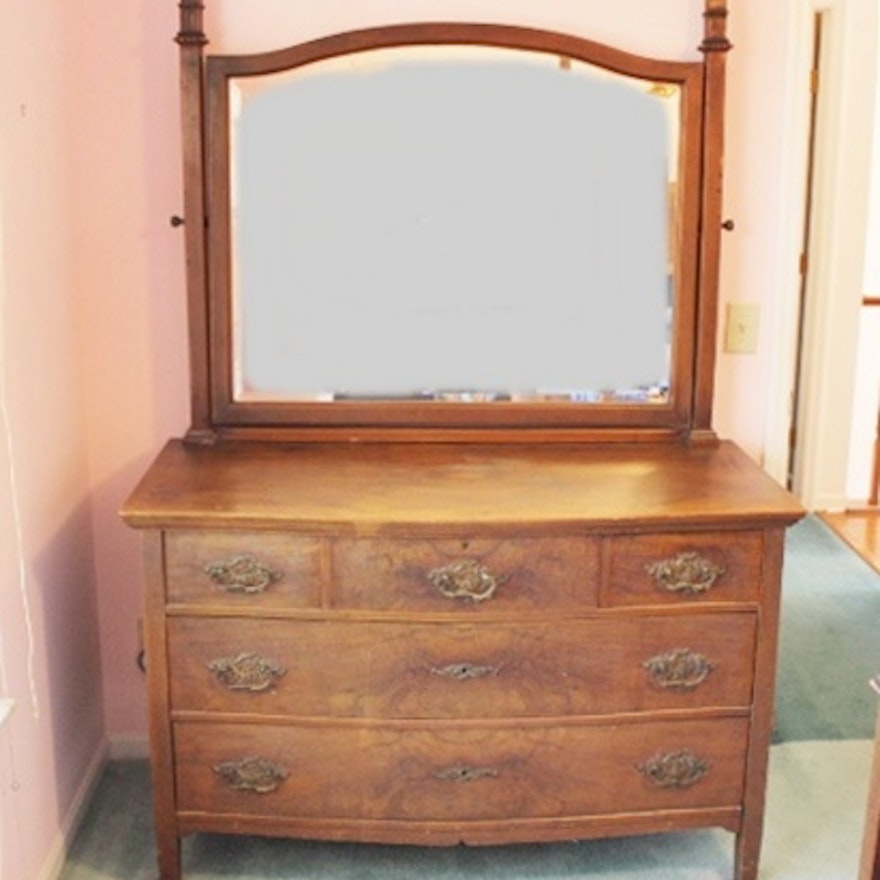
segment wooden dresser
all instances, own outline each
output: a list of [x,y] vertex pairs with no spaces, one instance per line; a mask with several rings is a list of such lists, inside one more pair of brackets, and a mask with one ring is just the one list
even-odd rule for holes
[[185,234],[191,377],[191,429],[167,445],[122,509],[125,521],[144,532],[147,558],[145,633],[160,880],[181,878],[181,836],[200,831],[410,844],[500,844],[721,827],[736,834],[736,880],[756,880],[769,746],[784,528],[802,514],[797,503],[731,443],[718,441],[712,422],[722,226],[722,170],[727,0],[704,0],[701,44],[691,21],[672,58],[633,55],[639,38],[611,47],[578,35],[499,23],[401,22],[243,54],[206,54],[202,0],[179,0],[184,216],[171,219]]
[[771,721],[783,527],[799,516],[799,507],[730,444],[684,445],[228,444],[200,448],[174,441],[167,446],[125,506],[124,519],[145,532],[147,552],[147,651],[162,880],[179,878],[179,836],[198,830],[419,844],[496,843],[555,840],[719,825],[738,834],[737,877],[755,877]]

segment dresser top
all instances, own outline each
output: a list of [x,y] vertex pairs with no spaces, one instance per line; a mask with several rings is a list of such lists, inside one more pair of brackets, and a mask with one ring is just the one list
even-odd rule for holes
[[378,443],[279,443],[225,442],[212,446],[189,445],[174,439],[167,444],[121,510],[126,523],[138,527],[271,528],[289,526],[318,531],[347,529],[358,532],[449,530],[459,527],[529,531],[572,530],[628,524],[648,528],[666,525],[751,525],[793,522],[804,513],[798,504],[731,442],[693,446],[671,444],[493,445]]

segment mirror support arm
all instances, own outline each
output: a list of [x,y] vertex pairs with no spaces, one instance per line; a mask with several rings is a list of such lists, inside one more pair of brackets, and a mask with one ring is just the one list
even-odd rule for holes
[[733,47],[727,36],[727,0],[706,0],[704,15],[704,39],[699,48],[704,54],[704,109],[702,156],[702,184],[700,270],[698,306],[698,326],[704,331],[697,335],[694,393],[691,438],[692,442],[715,439],[712,423],[719,285],[720,246],[723,196],[722,183],[724,128],[724,101],[726,70],[726,53]]
[[[205,217],[205,159],[201,135],[204,119],[203,52],[208,41],[203,29],[204,7],[202,0],[179,0],[180,27],[175,39],[180,48],[181,109],[183,138],[183,187],[184,217],[193,218]],[[191,389],[191,425],[187,438],[196,441],[213,439],[214,433],[211,423],[209,348],[204,332],[207,326],[207,261],[204,223],[192,222],[184,226],[186,258],[186,283],[188,295]]]

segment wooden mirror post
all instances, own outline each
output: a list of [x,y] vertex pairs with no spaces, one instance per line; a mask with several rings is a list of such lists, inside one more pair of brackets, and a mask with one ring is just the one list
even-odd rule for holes
[[208,323],[206,234],[207,216],[205,201],[204,91],[203,82],[204,49],[208,41],[204,31],[204,5],[202,0],[179,0],[180,26],[175,39],[179,46],[183,173],[183,217],[172,217],[172,225],[183,226],[185,238],[186,276],[190,360],[191,426],[187,436],[191,442],[210,442],[214,436],[210,413],[210,365],[209,342],[205,329]]
[[714,439],[712,427],[712,407],[717,344],[718,300],[723,193],[724,112],[725,105],[726,53],[733,47],[727,37],[727,22],[728,12],[726,0],[706,0],[704,15],[704,39],[700,47],[705,57],[704,104],[705,119],[703,143],[703,215],[700,258],[701,267],[700,274],[701,283],[698,325],[702,330],[697,337],[696,375],[692,440]]

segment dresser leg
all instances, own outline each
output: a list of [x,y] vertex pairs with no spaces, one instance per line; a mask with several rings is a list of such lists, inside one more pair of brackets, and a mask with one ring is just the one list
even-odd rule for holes
[[181,880],[182,875],[180,838],[175,835],[165,835],[157,837],[157,856],[159,871],[158,880]]
[[761,840],[761,834],[752,834],[744,830],[736,836],[734,870],[734,880],[757,880]]

